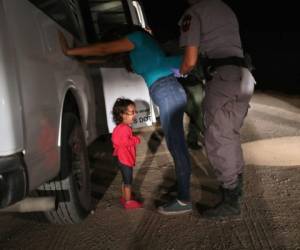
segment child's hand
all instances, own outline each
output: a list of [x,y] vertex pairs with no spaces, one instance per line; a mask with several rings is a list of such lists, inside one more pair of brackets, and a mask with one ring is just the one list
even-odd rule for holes
[[62,52],[67,56],[68,56],[68,52],[69,48],[67,41],[64,35],[61,31],[58,31],[58,35],[60,44],[62,49]]
[[136,144],[140,144],[141,140],[139,136],[135,136],[136,140]]

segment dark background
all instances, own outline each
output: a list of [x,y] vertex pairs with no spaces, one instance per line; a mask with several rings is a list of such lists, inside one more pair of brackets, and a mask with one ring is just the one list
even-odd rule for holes
[[[273,89],[293,93],[300,93],[300,80],[299,65],[300,51],[299,12],[296,6],[296,1],[283,1],[279,2],[267,1],[233,0],[224,0],[235,12],[240,23],[240,28],[243,46],[245,51],[251,55],[255,69],[253,73],[258,82],[257,88],[263,89]],[[178,38],[179,34],[179,30],[177,24],[184,10],[187,6],[184,0],[142,0],[143,4],[149,24],[154,33],[155,37],[162,42],[169,40]]]

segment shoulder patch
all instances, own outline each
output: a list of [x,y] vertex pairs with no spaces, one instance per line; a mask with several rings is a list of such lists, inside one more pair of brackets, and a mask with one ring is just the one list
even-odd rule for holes
[[186,32],[190,29],[191,19],[192,21],[192,16],[188,14],[184,16],[182,20],[181,27],[182,32]]

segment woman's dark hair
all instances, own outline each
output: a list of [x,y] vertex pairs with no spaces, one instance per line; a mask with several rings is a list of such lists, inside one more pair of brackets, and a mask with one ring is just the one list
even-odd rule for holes
[[113,116],[113,120],[117,125],[123,122],[123,119],[122,114],[126,113],[128,106],[131,105],[135,106],[135,104],[132,100],[124,98],[119,98],[115,101],[112,112]]
[[[105,42],[120,39],[127,36],[129,34],[138,31],[143,32],[146,34],[152,36],[140,26],[136,25],[123,24],[119,24],[113,27],[112,27],[103,33],[101,37],[101,41]],[[125,52],[118,55],[112,55],[113,57],[117,57],[120,61],[120,56],[125,67],[129,72],[133,72],[133,70],[131,66],[131,62],[129,54],[129,52]]]

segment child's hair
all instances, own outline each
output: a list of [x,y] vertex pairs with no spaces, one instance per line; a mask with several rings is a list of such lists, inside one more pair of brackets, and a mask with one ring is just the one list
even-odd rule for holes
[[123,114],[127,111],[127,107],[130,105],[136,106],[135,105],[135,104],[132,100],[124,98],[119,98],[115,101],[112,112],[114,121],[117,125],[123,122],[122,114]]

